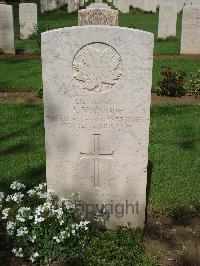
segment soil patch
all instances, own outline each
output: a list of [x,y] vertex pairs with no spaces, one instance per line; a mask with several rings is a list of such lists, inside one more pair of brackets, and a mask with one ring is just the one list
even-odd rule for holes
[[[16,92],[0,92],[0,103],[19,103],[42,104],[43,100],[37,97],[36,96],[34,92],[28,91],[20,91]],[[178,97],[166,97],[158,96],[154,93],[152,93],[152,105],[172,104],[173,105],[183,105],[200,104],[200,98],[199,98],[192,96],[184,96],[180,98]]]
[[38,54],[26,54],[21,53],[17,54],[14,54],[16,55],[10,54],[0,54],[0,59],[41,59],[41,56]]
[[176,224],[169,218],[159,217],[157,218],[153,217],[149,217],[144,237],[144,244],[149,254],[157,261],[158,265],[169,266],[179,266],[177,265],[186,266],[196,266],[200,265],[200,218],[192,218],[185,224]]
[[165,54],[167,55],[163,54],[158,54],[154,55],[155,60],[156,59],[160,59],[158,58],[163,59],[195,59],[200,60],[200,55],[186,54],[179,54],[181,55],[173,54],[175,55],[171,54],[173,55]]
[[[193,59],[200,60],[200,55],[186,54],[180,54],[182,55],[176,54],[171,54],[173,55],[167,54],[155,54],[154,57],[154,59]],[[8,58],[17,59],[41,59],[41,55],[39,54],[31,54],[23,53],[19,53],[14,55],[12,54],[0,54],[0,59],[10,59]]]

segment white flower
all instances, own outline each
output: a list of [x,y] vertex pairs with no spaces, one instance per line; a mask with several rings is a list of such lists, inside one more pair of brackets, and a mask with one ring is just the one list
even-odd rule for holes
[[18,190],[22,189],[26,187],[25,185],[15,181],[11,184],[10,188],[14,190]]
[[6,229],[9,235],[13,235],[15,227],[16,224],[14,222],[11,221],[7,222],[7,224]]
[[19,257],[23,257],[22,248],[18,248],[17,250],[16,248],[11,251],[13,252],[15,256]]
[[53,240],[54,240],[58,243],[62,242],[61,241],[60,238],[55,236],[54,238],[53,236]]
[[0,210],[2,207],[2,202],[4,198],[4,193],[2,192],[0,192]]
[[30,207],[21,207],[20,209],[19,207],[18,213],[22,214],[27,211],[30,211]]
[[2,216],[3,214],[2,219],[7,219],[9,214],[10,208],[5,208],[2,212]]
[[34,189],[30,189],[32,190],[27,191],[27,194],[29,194],[29,196],[33,196],[36,192]]
[[24,197],[24,193],[23,195],[21,192],[17,192],[11,195],[8,195],[6,199],[7,202],[12,202],[13,201],[17,203],[20,203],[21,202],[23,197]]
[[30,259],[33,263],[35,260],[35,258],[39,257],[39,253],[37,252],[36,252],[32,254],[30,258]]
[[17,214],[16,216],[16,220],[17,220],[21,222],[25,222],[25,217],[24,219],[21,215]]
[[75,204],[70,200],[68,199],[62,198],[61,201],[66,209],[69,211],[71,210],[75,210],[76,208]]
[[33,243],[34,243],[36,239],[36,235],[32,235],[34,236],[29,236],[29,240]]
[[44,193],[40,191],[38,193],[37,191],[37,196],[42,199],[46,199],[47,197],[47,192],[44,192]]
[[60,220],[59,223],[60,225],[64,224],[64,220]]
[[79,225],[79,227],[84,229],[87,230],[88,230],[88,229],[87,225],[91,222],[89,221],[81,221]]
[[35,219],[34,224],[37,224],[42,222],[46,219],[45,218],[37,216],[38,215],[35,215]]
[[28,228],[26,227],[22,227],[18,229],[17,230],[17,235],[15,236],[22,236],[28,234]]
[[72,235],[75,235],[76,233],[76,231],[74,229],[71,231]]

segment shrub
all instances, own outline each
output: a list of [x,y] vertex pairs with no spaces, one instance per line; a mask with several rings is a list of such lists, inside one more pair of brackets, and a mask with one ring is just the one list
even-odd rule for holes
[[78,199],[77,195],[73,195],[72,200],[62,199],[60,203],[58,198],[52,190],[46,190],[46,184],[41,184],[27,191],[25,185],[15,182],[10,187],[14,192],[11,194],[6,196],[2,193],[0,193],[0,198],[1,218],[4,223],[8,239],[11,244],[12,251],[16,257],[22,258],[26,261],[31,261],[40,265],[47,265],[51,262],[56,261],[67,261],[81,252],[85,245],[89,232],[88,226],[89,222],[84,219],[81,214],[78,205]]
[[0,54],[4,54],[4,52],[2,48],[0,48]]
[[167,96],[172,96],[179,97],[183,95],[185,95],[185,89],[184,84],[185,86],[185,81],[186,73],[181,71],[174,71],[169,68],[165,68],[164,66],[164,70],[161,74],[162,76],[162,80],[157,82],[159,87],[156,91],[158,95]]
[[191,76],[191,78],[189,82],[190,86],[190,89],[189,94],[191,95],[195,95],[196,97],[200,97],[200,68],[196,73],[192,73]]

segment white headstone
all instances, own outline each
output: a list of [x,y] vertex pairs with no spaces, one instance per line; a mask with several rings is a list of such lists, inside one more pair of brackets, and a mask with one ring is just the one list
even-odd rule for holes
[[153,34],[138,30],[125,28],[105,26],[84,26],[80,27],[69,27],[42,33],[42,53],[45,117],[46,160],[47,180],[48,188],[54,189],[59,196],[70,197],[72,192],[80,192],[80,197],[85,204],[109,204],[114,207],[110,209],[110,221],[105,225],[109,228],[129,223],[133,227],[143,227],[145,218],[149,131],[152,76],[153,50],[154,41]]
[[185,0],[185,5],[195,5],[200,6],[200,0]]
[[129,11],[129,0],[117,0],[117,8],[123,13],[128,13]]
[[85,3],[84,4],[84,0],[80,0],[80,6],[83,7]]
[[168,4],[166,3],[171,4],[175,4],[177,7],[177,11],[178,13],[181,12],[185,3],[185,0],[158,0],[158,5],[160,6],[162,4]]
[[90,4],[90,5],[86,7],[86,9],[93,8],[93,9],[104,8],[111,9],[111,8],[108,4],[102,3],[94,3]]
[[78,24],[79,26],[90,25],[104,25],[117,26],[118,24],[118,10],[108,9],[103,8],[105,9],[83,9],[78,11]]
[[157,0],[144,0],[144,6],[143,10],[149,12],[154,12],[154,14],[157,10],[157,6],[158,4]]
[[79,0],[68,0],[68,13],[71,13],[77,11],[79,7]]
[[182,25],[181,45],[181,54],[200,54],[200,6],[196,6],[190,5],[192,6],[186,6],[183,8]]
[[41,10],[42,13],[46,11],[51,11],[57,8],[57,0],[40,0]]
[[1,4],[0,5],[0,49],[2,49],[4,53],[15,54],[14,36],[13,21],[13,14],[12,7],[11,5]]
[[166,3],[168,4],[161,4],[159,8],[159,14],[158,33],[158,38],[160,38],[164,39],[168,37],[171,37],[176,36],[176,32],[177,14],[177,9],[176,5]]
[[19,15],[20,33],[20,38],[23,39],[28,39],[32,34],[34,30],[37,25],[37,4],[33,3],[23,3],[19,4]]

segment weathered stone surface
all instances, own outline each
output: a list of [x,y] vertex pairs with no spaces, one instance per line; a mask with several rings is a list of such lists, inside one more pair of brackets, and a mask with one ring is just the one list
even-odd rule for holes
[[177,7],[177,11],[178,13],[181,12],[185,3],[185,0],[158,0],[158,6],[160,6],[162,4],[168,4],[166,3],[171,4],[175,4]]
[[69,197],[72,192],[80,192],[80,196],[84,203],[91,204],[109,204],[111,214],[110,219],[105,225],[109,228],[129,223],[133,227],[143,227],[145,216],[149,132],[150,108],[152,77],[153,49],[153,34],[133,29],[105,26],[84,26],[80,27],[69,27],[42,33],[42,50],[45,120],[46,158],[47,162],[46,169],[48,187],[54,189],[60,196]]
[[14,36],[13,21],[13,14],[12,7],[11,5],[1,4],[0,5],[0,47],[3,51],[5,53],[15,54]]
[[144,3],[144,8],[143,9],[144,11],[153,12],[155,13],[157,8],[158,3],[157,0],[145,0]]
[[111,9],[111,8],[108,4],[102,3],[93,3],[91,4],[85,8],[87,9],[91,8],[95,9],[100,8]]
[[79,26],[90,25],[104,25],[117,26],[118,24],[118,12],[117,10],[107,9],[103,8],[105,9],[87,9],[79,10],[78,13],[78,24]]
[[117,0],[116,7],[123,13],[128,13],[129,11],[129,0]]
[[200,6],[196,6],[190,5],[192,6],[185,6],[183,9],[182,26],[181,45],[181,54],[200,54]]
[[185,0],[185,5],[193,5],[200,6],[200,1],[198,0]]
[[80,6],[83,7],[85,3],[84,4],[84,0],[80,0]]
[[40,0],[41,7],[41,11],[42,13],[46,11],[51,11],[57,8],[57,0]]
[[79,0],[68,0],[68,13],[71,13],[77,11],[79,8]]
[[33,3],[22,3],[20,4],[19,5],[19,15],[20,33],[20,38],[23,39],[28,39],[32,34],[34,30],[34,29],[37,25],[37,5]]
[[102,0],[95,0],[95,3],[102,3]]
[[172,4],[161,4],[159,10],[159,14],[158,33],[158,38],[162,38],[164,39],[168,37],[175,36],[176,36],[176,32],[177,14],[177,9],[176,5]]

